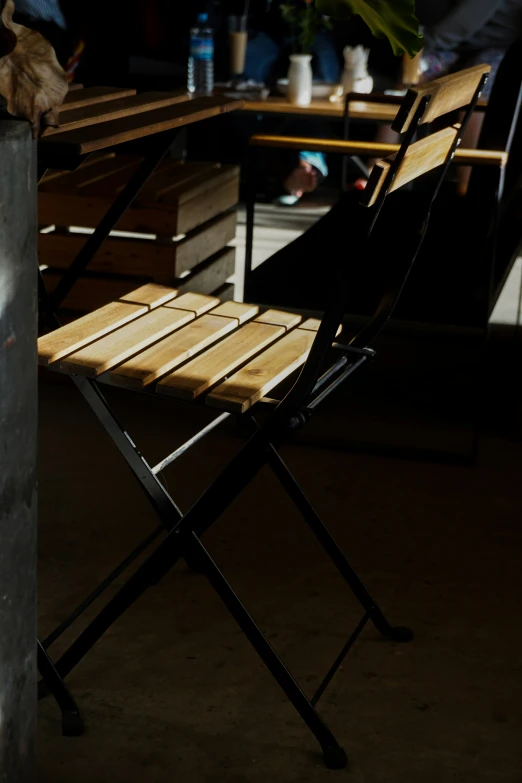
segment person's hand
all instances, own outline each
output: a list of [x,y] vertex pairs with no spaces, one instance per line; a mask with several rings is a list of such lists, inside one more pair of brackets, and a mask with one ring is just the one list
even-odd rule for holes
[[288,176],[283,183],[285,190],[291,195],[301,198],[303,194],[312,192],[317,188],[318,182],[318,172],[308,161],[301,160],[298,165]]
[[65,73],[59,64],[51,44],[40,34],[14,22],[12,18],[15,9],[13,0],[0,0],[0,93],[7,101],[7,109],[10,114],[26,119],[31,122],[35,138],[39,137],[43,129],[47,126],[57,127],[59,109],[68,91],[68,85]]

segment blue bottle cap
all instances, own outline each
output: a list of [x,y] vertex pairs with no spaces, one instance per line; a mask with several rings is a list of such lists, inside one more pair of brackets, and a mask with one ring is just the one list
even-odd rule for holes
[[204,23],[208,22],[208,14],[206,13],[199,13],[197,19],[198,23]]

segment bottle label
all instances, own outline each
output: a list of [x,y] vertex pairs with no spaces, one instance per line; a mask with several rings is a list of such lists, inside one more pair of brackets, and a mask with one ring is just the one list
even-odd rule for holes
[[191,39],[190,52],[190,56],[198,60],[202,60],[209,61],[213,59],[214,53],[214,45],[213,40],[196,37]]

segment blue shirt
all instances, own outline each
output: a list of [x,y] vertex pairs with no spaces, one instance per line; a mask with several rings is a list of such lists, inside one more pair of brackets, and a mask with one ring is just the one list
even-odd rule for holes
[[16,0],[16,13],[21,14],[33,19],[37,19],[54,23],[63,29],[66,29],[66,21],[59,5],[59,0]]

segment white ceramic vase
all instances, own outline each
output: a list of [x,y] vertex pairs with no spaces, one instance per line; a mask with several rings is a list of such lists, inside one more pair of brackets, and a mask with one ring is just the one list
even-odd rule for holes
[[290,56],[290,67],[288,73],[288,99],[291,103],[302,106],[306,106],[310,105],[312,98],[312,68],[311,63],[312,59],[312,55],[304,54],[294,54]]

